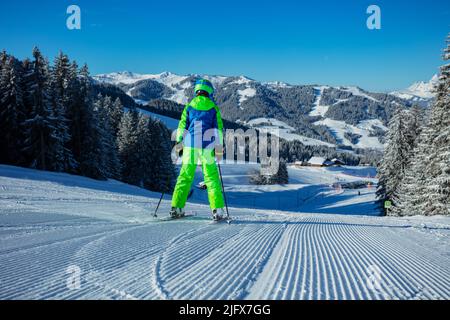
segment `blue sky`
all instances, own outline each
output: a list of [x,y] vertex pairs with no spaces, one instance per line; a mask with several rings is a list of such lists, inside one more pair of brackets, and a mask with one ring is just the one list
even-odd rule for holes
[[[80,63],[87,62],[93,74],[126,70],[142,73],[156,73],[167,71],[181,74],[196,73],[203,74],[246,75],[260,81],[281,81],[297,84],[357,85],[370,90],[383,91],[403,88],[418,80],[427,80],[437,73],[446,36],[450,29],[450,0],[377,0],[265,1],[226,0],[220,1],[177,1],[97,0],[21,1],[2,2],[0,14],[0,47],[20,58],[30,56],[32,47],[36,44],[51,60],[61,50]],[[371,3],[380,6],[382,15],[382,30],[371,31],[366,28],[366,9]],[[82,30],[71,30],[66,29],[66,9],[71,3],[81,7]]]

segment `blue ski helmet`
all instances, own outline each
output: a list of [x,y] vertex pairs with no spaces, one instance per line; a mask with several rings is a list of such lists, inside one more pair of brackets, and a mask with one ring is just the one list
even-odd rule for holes
[[206,92],[211,96],[212,96],[214,92],[214,88],[212,84],[209,80],[204,79],[200,79],[195,82],[194,92],[197,93],[197,91],[198,91],[202,90]]

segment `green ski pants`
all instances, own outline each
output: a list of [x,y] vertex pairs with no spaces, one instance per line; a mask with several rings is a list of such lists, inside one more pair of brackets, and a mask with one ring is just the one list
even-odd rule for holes
[[186,203],[187,199],[194,177],[197,165],[201,162],[204,179],[207,188],[208,198],[211,209],[224,208],[224,201],[221,183],[217,166],[215,162],[214,149],[204,149],[188,147],[183,147],[182,165],[173,194],[172,201],[172,207],[180,208],[184,208]]

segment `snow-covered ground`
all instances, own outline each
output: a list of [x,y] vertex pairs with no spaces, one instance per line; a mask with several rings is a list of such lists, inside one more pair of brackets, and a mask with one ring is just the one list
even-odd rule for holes
[[238,122],[260,131],[263,132],[269,132],[282,138],[288,141],[292,141],[296,140],[301,142],[305,145],[319,145],[331,147],[335,147],[335,145],[316,139],[300,135],[295,133],[295,129],[284,122],[273,118],[256,118],[247,122],[239,121]]
[[323,105],[321,105],[321,98],[324,90],[328,88],[330,88],[326,86],[322,86],[314,88],[316,97],[315,100],[313,108],[309,115],[312,116],[319,116],[324,117],[327,112],[329,108],[329,106]]
[[[379,141],[378,137],[375,136],[371,136],[372,127],[377,127],[383,130],[387,130],[387,128],[382,124],[380,120],[376,119],[362,121],[355,126],[349,124],[343,121],[335,120],[329,118],[325,118],[314,123],[316,125],[322,125],[327,126],[339,142],[341,144],[348,146],[359,148],[363,148],[384,149],[384,145]],[[345,135],[347,133],[360,136],[356,143],[354,143],[348,139]]]
[[237,91],[240,96],[239,101],[239,105],[240,105],[244,102],[249,98],[253,97],[256,95],[256,91],[254,88],[248,87],[242,90],[237,90]]
[[[253,186],[248,184],[249,172],[257,168],[257,164],[245,165],[223,164],[222,168],[231,213],[234,219],[233,224],[211,224],[205,192],[196,188],[187,209],[194,217],[181,220],[161,222],[151,216],[160,195],[115,181],[100,182],[86,178],[0,165],[0,299],[223,299],[450,299],[449,217],[423,217],[397,218],[377,216],[373,186],[356,190],[337,188],[332,185],[359,181],[376,183],[373,168],[346,167],[338,168],[289,168],[290,184],[283,186]],[[170,203],[167,195],[160,206],[161,216],[167,213]]]
[[175,119],[170,117],[161,115],[142,109],[139,108],[138,110],[143,114],[147,115],[155,119],[157,119],[159,120],[166,125],[168,129],[173,130],[178,129],[179,119]]
[[[326,114],[330,106],[321,104],[321,100],[323,91],[331,87],[325,86],[314,87],[316,97],[315,98],[314,106],[309,114],[311,116],[320,116],[322,119],[314,123],[316,125],[322,125],[327,126],[340,144],[357,148],[365,148],[384,149],[383,145],[376,136],[372,136],[372,132],[376,129],[386,131],[387,129],[380,120],[376,119],[367,120],[359,122],[356,126],[350,125],[343,121],[336,120],[326,117]],[[349,92],[353,95],[363,97],[377,102],[379,101],[365,93],[357,87],[339,87],[339,89]],[[360,136],[356,143],[349,140],[345,135],[345,133]],[[335,104],[347,100],[345,99],[340,99]]]

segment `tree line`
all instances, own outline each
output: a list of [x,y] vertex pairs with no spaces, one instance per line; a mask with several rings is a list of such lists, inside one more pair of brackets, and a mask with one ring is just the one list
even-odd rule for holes
[[71,173],[102,180],[112,178],[156,191],[171,191],[175,176],[175,170],[170,155],[171,149],[170,132],[161,122],[143,115],[132,106],[125,111],[119,98],[114,99],[94,88],[87,64],[80,67],[61,51],[51,65],[38,48],[34,48],[31,59],[20,60],[4,51],[0,53],[0,125],[2,133],[0,137],[0,163],[50,171]]
[[436,88],[436,98],[429,112],[425,113],[417,107],[413,108],[409,111],[397,109],[389,124],[389,132],[387,136],[387,146],[378,170],[379,186],[377,193],[379,198],[392,204],[387,210],[388,215],[404,216],[413,215],[450,215],[450,62],[450,35],[449,35],[443,57],[446,64],[441,67],[439,81]]

